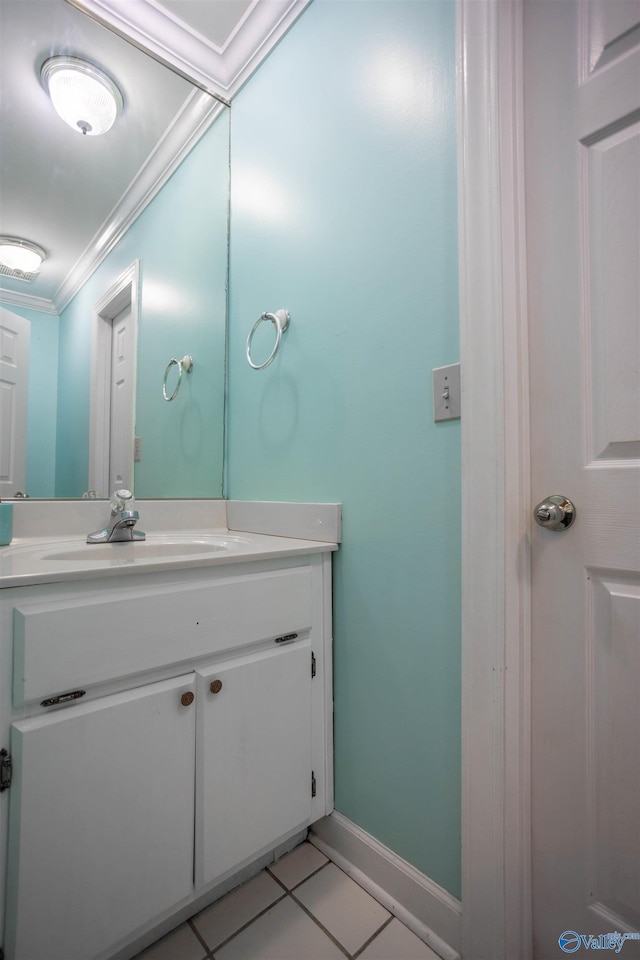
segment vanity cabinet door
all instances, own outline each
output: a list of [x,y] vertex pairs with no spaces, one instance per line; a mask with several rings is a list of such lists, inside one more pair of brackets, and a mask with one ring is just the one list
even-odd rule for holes
[[309,824],[311,811],[311,648],[308,639],[230,661],[219,667],[197,671],[196,851],[196,886],[203,885],[223,876],[259,855],[285,835]]
[[7,960],[91,960],[193,893],[195,675],[191,674],[15,723],[11,730],[15,777],[11,788],[7,950]]

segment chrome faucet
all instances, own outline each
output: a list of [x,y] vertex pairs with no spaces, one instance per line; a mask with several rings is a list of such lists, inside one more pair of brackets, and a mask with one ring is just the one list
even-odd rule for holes
[[126,542],[141,541],[146,539],[146,533],[134,529],[140,515],[135,507],[133,496],[130,491],[122,489],[115,491],[111,501],[111,514],[107,525],[102,529],[88,534],[86,542],[92,544],[115,542]]

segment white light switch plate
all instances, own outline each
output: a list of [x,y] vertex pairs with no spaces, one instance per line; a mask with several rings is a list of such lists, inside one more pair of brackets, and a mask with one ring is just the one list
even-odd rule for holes
[[438,422],[461,418],[460,362],[458,363],[433,369],[432,373],[433,381],[433,395],[434,421]]

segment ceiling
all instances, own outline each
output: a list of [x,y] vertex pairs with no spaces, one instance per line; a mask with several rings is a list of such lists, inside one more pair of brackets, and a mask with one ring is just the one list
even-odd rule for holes
[[252,0],[213,0],[213,2],[202,2],[202,0],[165,0],[156,5],[164,11],[166,17],[173,17],[182,29],[190,31],[204,41],[210,43],[213,49],[222,52],[228,44],[229,40],[244,19],[252,4]]
[[212,94],[229,102],[311,0],[126,0],[69,0],[164,61]]
[[[0,298],[4,301],[58,314],[170,175],[185,154],[227,104],[310,0],[126,0],[0,0],[0,234],[21,237],[43,246],[48,255],[33,283],[0,275]],[[66,126],[56,115],[39,80],[41,63],[54,54],[76,55],[97,63],[116,80],[123,93],[125,108],[114,127],[103,137],[83,137]]]

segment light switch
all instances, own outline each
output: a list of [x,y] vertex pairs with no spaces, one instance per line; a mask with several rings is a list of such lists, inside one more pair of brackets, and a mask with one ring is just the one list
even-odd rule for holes
[[142,458],[142,437],[134,437],[134,462],[140,462]]
[[433,397],[434,421],[438,422],[460,418],[461,414],[460,367],[459,363],[432,369],[433,383]]

